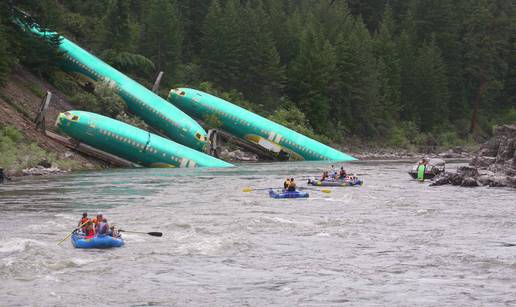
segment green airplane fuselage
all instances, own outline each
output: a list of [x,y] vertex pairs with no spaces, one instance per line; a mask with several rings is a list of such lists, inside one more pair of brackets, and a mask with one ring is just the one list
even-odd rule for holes
[[[66,38],[60,35],[59,50],[63,52],[65,61],[62,64],[64,70],[80,73],[94,80],[102,80],[108,82],[118,93],[126,103],[130,111],[140,117],[149,125],[160,130],[168,137],[177,142],[200,151],[206,152],[207,146],[207,133],[197,122],[156,94],[104,62]],[[27,28],[32,32],[42,37],[47,38],[58,34],[54,32],[48,32],[42,31],[35,25],[28,27],[19,20],[18,22],[23,28]]]
[[149,167],[228,167],[232,166],[231,164],[159,136],[111,118],[90,112],[74,110],[59,114],[56,124],[62,132],[73,138],[91,146],[138,164]]
[[318,160],[349,161],[356,160],[355,158],[312,139],[263,117],[246,110],[227,101],[203,92],[194,89],[184,88],[179,88],[170,90],[168,100],[182,110],[193,117],[200,119],[204,119],[210,115],[215,115],[222,123],[222,129],[236,136],[252,142],[279,154],[282,152],[288,153],[292,159],[299,160]]

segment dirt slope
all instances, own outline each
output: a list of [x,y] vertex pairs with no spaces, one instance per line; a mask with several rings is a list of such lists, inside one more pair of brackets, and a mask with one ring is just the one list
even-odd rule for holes
[[75,108],[66,100],[66,96],[50,84],[34,75],[21,66],[17,66],[9,80],[4,86],[0,88],[0,123],[14,126],[23,132],[26,138],[31,141],[38,143],[39,146],[49,151],[58,154],[59,158],[64,158],[67,151],[67,158],[79,161],[84,168],[96,168],[104,166],[104,163],[92,158],[82,156],[75,152],[70,157],[71,151],[64,146],[48,138],[42,133],[36,130],[33,122],[40,106],[42,98],[47,90],[52,92],[53,96],[46,117],[46,126],[47,130],[57,131],[54,124],[58,114]]

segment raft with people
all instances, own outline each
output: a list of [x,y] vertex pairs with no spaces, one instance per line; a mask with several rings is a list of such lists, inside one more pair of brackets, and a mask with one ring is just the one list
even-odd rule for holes
[[75,231],[71,237],[72,245],[76,248],[105,248],[120,247],[124,245],[124,241],[119,233],[116,237],[109,235],[96,235],[90,238],[89,238],[83,233],[79,231]]
[[364,183],[357,176],[348,174],[345,169],[341,167],[338,173],[334,166],[333,164],[329,171],[323,171],[322,176],[318,179],[316,178],[312,179],[308,179],[308,185],[319,186],[339,187],[354,186],[360,186]]
[[308,198],[309,196],[309,192],[293,191],[284,190],[280,191],[276,191],[272,189],[269,190],[269,195],[270,197],[275,199],[290,198]]
[[320,186],[339,187],[356,186],[360,186],[364,183],[361,180],[355,177],[350,177],[340,180],[341,179],[332,180],[323,180],[323,181],[315,179],[308,179],[308,184],[314,186]]

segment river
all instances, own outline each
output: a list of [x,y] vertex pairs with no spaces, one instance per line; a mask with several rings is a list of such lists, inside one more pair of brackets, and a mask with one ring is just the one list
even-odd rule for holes
[[[82,306],[91,305],[116,306],[321,306],[497,306],[516,305],[516,247],[508,243],[516,243],[516,191],[508,188],[464,188],[451,186],[433,187],[413,181],[408,175],[409,163],[368,161],[343,164],[348,171],[358,174],[366,183],[361,187],[332,188],[330,194],[311,190],[309,199],[274,200],[264,191],[243,192],[244,187],[262,188],[280,186],[287,175],[297,178],[298,185],[306,187],[304,177],[317,174],[329,164],[309,163],[244,164],[228,169],[138,169],[75,173],[57,177],[21,178],[0,188],[0,306]],[[111,222],[126,230],[164,232],[164,237],[125,233],[125,247],[109,250],[74,250],[69,240],[57,245],[76,225],[84,210],[91,216],[100,211]],[[447,164],[449,170],[462,164]]]

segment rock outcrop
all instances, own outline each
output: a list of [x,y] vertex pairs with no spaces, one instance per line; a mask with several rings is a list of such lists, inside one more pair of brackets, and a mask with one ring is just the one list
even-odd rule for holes
[[474,157],[469,166],[461,167],[454,173],[445,172],[435,179],[431,186],[448,184],[466,186],[470,187],[475,186],[506,187],[511,187],[516,188],[516,125],[503,125],[495,129],[494,137],[484,144]]

